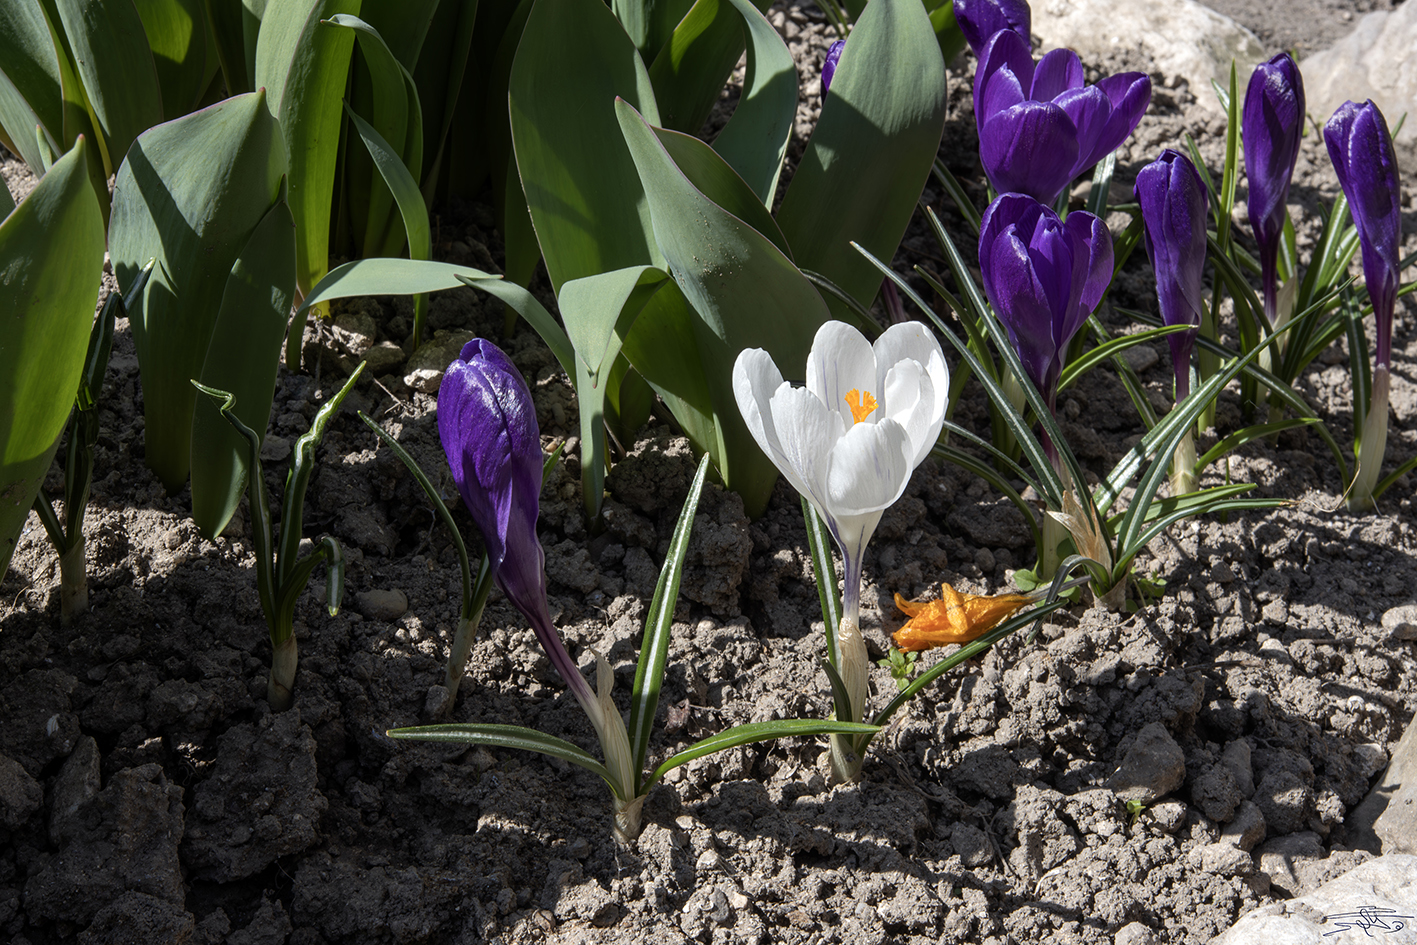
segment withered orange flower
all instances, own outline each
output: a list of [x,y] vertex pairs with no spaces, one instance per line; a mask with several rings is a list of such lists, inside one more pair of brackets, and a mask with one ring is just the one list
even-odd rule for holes
[[906,652],[923,650],[945,645],[969,642],[988,632],[1032,600],[1031,596],[1018,594],[984,595],[962,594],[947,583],[942,583],[942,599],[934,601],[909,601],[895,593],[895,605],[911,619],[893,635],[896,646]]

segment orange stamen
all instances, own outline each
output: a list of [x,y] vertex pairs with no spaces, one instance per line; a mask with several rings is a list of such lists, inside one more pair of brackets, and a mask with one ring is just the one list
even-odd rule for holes
[[858,389],[852,389],[845,395],[845,399],[852,412],[853,423],[858,423],[864,420],[877,408],[878,404],[871,392],[863,392]]
[[967,643],[986,633],[1033,599],[1026,595],[1006,594],[995,596],[962,594],[946,583],[942,585],[942,597],[939,601],[911,602],[896,594],[895,605],[911,619],[892,636],[901,651],[917,651],[954,643]]

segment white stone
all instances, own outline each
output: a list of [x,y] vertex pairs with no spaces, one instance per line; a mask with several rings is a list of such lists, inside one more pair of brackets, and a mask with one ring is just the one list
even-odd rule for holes
[[1417,856],[1394,854],[1373,859],[1297,899],[1266,905],[1242,917],[1230,930],[1212,939],[1209,945],[1250,945],[1259,941],[1269,945],[1347,945],[1362,942],[1380,942],[1384,945],[1417,945]]
[[1137,3],[1132,0],[1049,0],[1032,4],[1032,31],[1043,39],[1043,50],[1061,47],[1074,48],[1085,62],[1096,61],[1127,45],[1153,64],[1151,71],[1165,76],[1170,85],[1175,77],[1184,79],[1198,102],[1218,112],[1220,107],[1211,88],[1211,80],[1227,85],[1232,58],[1236,63],[1242,87],[1252,69],[1267,57],[1256,36],[1233,20],[1192,0],[1168,0],[1164,3]]
[[[1341,39],[1330,48],[1308,57],[1299,65],[1304,79],[1307,111],[1322,125],[1345,100],[1360,102],[1371,98],[1379,106],[1390,125],[1395,124],[1402,112],[1417,115],[1417,61],[1411,54],[1417,43],[1417,6],[1406,2],[1391,12],[1374,12],[1361,18],[1353,32]],[[1417,164],[1417,122],[1408,121],[1396,141],[1399,162],[1408,174]]]

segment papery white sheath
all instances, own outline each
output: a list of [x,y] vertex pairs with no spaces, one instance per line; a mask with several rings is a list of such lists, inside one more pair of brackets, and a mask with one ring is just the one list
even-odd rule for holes
[[734,364],[733,383],[738,406],[755,440],[797,491],[802,494],[825,521],[842,554],[845,567],[845,590],[836,664],[851,700],[853,720],[860,721],[867,692],[867,656],[858,624],[862,555],[885,510],[901,496],[913,471],[935,445],[943,423],[950,377],[938,341],[921,323],[909,322],[892,326],[872,345],[857,329],[837,320],[820,327],[807,360],[805,388],[787,383],[769,354],[761,349],[743,350]]

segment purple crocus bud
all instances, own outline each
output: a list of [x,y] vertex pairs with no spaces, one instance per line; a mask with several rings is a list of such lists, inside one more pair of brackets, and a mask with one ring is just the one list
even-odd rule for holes
[[[1201,281],[1207,246],[1206,238],[1207,194],[1199,174],[1188,158],[1169,148],[1139,172],[1134,192],[1142,211],[1145,244],[1154,269],[1162,318],[1166,325],[1200,325],[1203,302]],[[1172,356],[1178,402],[1189,394],[1189,363],[1196,331],[1167,335]]]
[[1375,366],[1385,367],[1390,363],[1392,319],[1399,282],[1399,251],[1401,240],[1400,194],[1398,171],[1389,130],[1381,110],[1370,100],[1361,105],[1348,101],[1337,110],[1324,128],[1325,141],[1359,235],[1366,284],[1374,309],[1376,324]]
[[549,616],[543,551],[536,532],[543,463],[535,410],[526,383],[506,354],[484,339],[472,339],[448,367],[438,393],[438,431],[459,493],[483,537],[490,569],[498,587],[531,624],[543,648],[582,705],[595,702],[595,696],[567,652]]
[[1243,108],[1241,129],[1248,191],[1248,213],[1259,250],[1266,315],[1273,325],[1277,314],[1277,260],[1285,218],[1288,191],[1299,149],[1305,114],[1304,88],[1299,69],[1289,54],[1281,53],[1258,66],[1251,75]]
[[957,23],[975,55],[979,56],[986,43],[996,33],[1002,30],[1015,31],[1028,43],[1031,31],[1031,12],[1027,0],[953,0],[953,8]]
[[824,97],[829,90],[830,84],[838,65],[846,40],[837,40],[831,44],[826,55],[821,72],[822,90]]
[[1068,345],[1100,301],[1112,276],[1113,252],[1111,236],[1104,223],[1089,212],[1071,212],[1065,222],[1046,206],[1024,193],[1001,194],[986,210],[981,223],[979,258],[985,292],[1003,324],[1029,377],[1052,408]]

